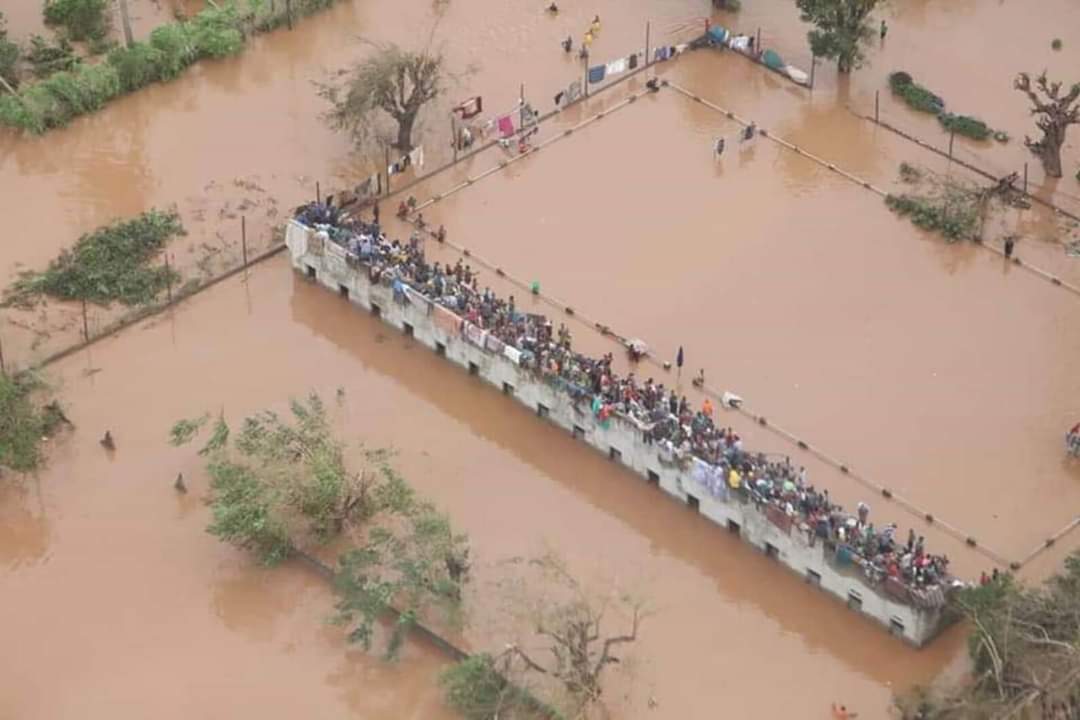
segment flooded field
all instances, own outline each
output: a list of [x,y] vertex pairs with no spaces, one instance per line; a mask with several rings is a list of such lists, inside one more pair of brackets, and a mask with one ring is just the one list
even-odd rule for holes
[[[340,629],[325,625],[334,597],[323,581],[297,565],[266,571],[206,534],[205,483],[194,455],[166,447],[166,430],[175,419],[220,406],[233,418],[308,391],[346,392],[337,420],[346,437],[397,447],[404,473],[473,537],[479,586],[496,576],[498,560],[554,548],[582,575],[609,575],[646,590],[656,613],[645,626],[633,668],[612,684],[613,717],[826,717],[829,702],[843,701],[866,717],[884,717],[893,691],[963,672],[964,627],[953,628],[926,650],[913,651],[560,432],[327,292],[299,280],[280,256],[47,369],[78,429],[53,447],[49,468],[36,478],[0,485],[0,635],[20,651],[0,656],[0,718],[276,716],[447,718],[435,678],[447,658],[417,642],[392,666],[345,646]],[[431,206],[424,217],[447,226],[450,239],[622,334],[644,338],[663,359],[685,347],[688,375],[703,367],[712,386],[740,393],[752,409],[970,533],[1009,559],[1018,559],[1073,517],[1080,494],[1080,465],[1062,459],[1061,434],[1080,412],[1080,298],[974,245],[951,246],[890,214],[879,196],[763,138],[737,147],[734,122],[666,88]],[[431,2],[352,2],[252,42],[239,57],[201,64],[174,82],[145,89],[41,138],[0,133],[0,196],[11,231],[0,247],[0,284],[46,263],[84,232],[153,207],[177,206],[190,233],[168,251],[175,265],[208,276],[237,261],[240,216],[245,216],[252,249],[265,249],[291,207],[369,176],[375,163],[326,127],[313,84],[362,55],[358,37],[418,46],[435,24]],[[918,0],[886,8],[889,35],[850,79],[819,63],[812,94],[739,57],[704,50],[658,68],[656,73],[887,190],[895,190],[900,161],[969,177],[969,173],[864,120],[879,90],[883,119],[946,148],[938,121],[901,107],[888,93],[887,74],[901,68],[947,99],[948,108],[982,117],[1013,137],[1006,145],[956,140],[956,156],[1001,175],[1024,168],[1040,194],[1080,214],[1080,132],[1065,145],[1066,178],[1049,183],[1021,143],[1031,121],[1011,78],[1022,69],[1066,79],[1080,64],[1080,7],[1067,0],[1047,0],[1037,13],[1016,2]],[[491,111],[512,108],[521,90],[542,112],[582,68],[557,45],[599,13],[604,21],[593,55],[606,60],[643,45],[647,20],[652,44],[687,39],[709,8],[706,0],[576,4],[549,18],[539,2],[450,0],[434,36],[462,77],[424,127],[429,170],[450,158],[447,106],[477,92]],[[79,338],[78,308],[49,305],[45,313],[0,309],[0,336],[8,360],[23,365]],[[1057,219],[1037,207],[994,218],[986,242],[1021,231],[1020,256],[1070,282],[1080,282],[1080,261],[1063,254]],[[713,19],[761,36],[789,62],[810,69],[804,30],[791,3],[746,2],[742,14]],[[741,416],[727,414],[751,447],[791,454],[847,505],[868,497],[866,489]],[[497,147],[410,190],[423,200],[499,163]],[[643,75],[549,122],[541,137],[552,136],[643,87]],[[946,552],[961,575],[975,578],[991,561],[938,531],[926,531],[932,549]],[[138,35],[201,2],[130,0]],[[477,649],[503,642],[481,619],[491,602],[478,594],[466,638]],[[3,8],[18,39],[40,31],[40,10],[30,2]],[[1080,542],[1074,533],[1023,570],[1025,578],[1043,578]],[[911,516],[880,498],[871,500],[875,520],[911,526]],[[611,342],[573,322],[575,344],[597,353],[614,350]],[[118,439],[116,457],[107,458],[96,441],[107,428]],[[502,292],[526,293],[484,271],[481,281]],[[192,493],[177,497],[169,486],[181,470]],[[715,137],[732,138],[719,162],[709,152]],[[455,251],[428,245],[434,258],[456,261]]]
[[[2,618],[4,637],[34,637],[41,651],[4,670],[33,684],[60,673],[48,648],[74,636],[99,660],[82,680],[104,699],[121,690],[102,674],[136,659],[155,679],[145,692],[176,692],[210,680],[197,673],[236,672],[239,684],[256,672],[318,706],[340,709],[350,688],[356,717],[379,717],[385,696],[360,704],[369,683],[391,678],[402,712],[431,718],[430,669],[437,659],[419,647],[390,669],[357,653],[346,655],[338,629],[320,625],[332,607],[328,591],[300,570],[260,571],[245,557],[202,532],[207,519],[198,499],[206,489],[193,453],[168,449],[165,438],[172,421],[223,402],[231,418],[315,388],[329,398],[342,386],[347,400],[337,419],[345,437],[397,447],[406,477],[443,506],[473,538],[480,585],[501,559],[553,548],[584,573],[601,565],[630,586],[643,587],[656,611],[645,627],[633,680],[633,704],[620,717],[649,716],[643,699],[654,695],[666,713],[694,718],[759,710],[773,717],[825,705],[836,695],[868,709],[887,706],[891,686],[930,679],[946,665],[962,636],[954,630],[925,651],[912,651],[743,545],[494,392],[326,292],[293,277],[282,257],[251,276],[248,285],[233,280],[190,301],[172,316],[104,343],[53,368],[78,429],[34,491],[9,503],[20,519],[0,587],[15,609],[37,603],[42,622],[28,626],[15,611]],[[716,673],[765,678],[779,660],[806,683],[788,695],[756,691],[714,695]],[[18,692],[14,707],[37,717],[62,716],[62,694]],[[119,447],[111,462],[95,441],[104,428],[110,428]],[[474,643],[484,643],[483,598],[476,598]],[[184,471],[192,493],[179,499],[170,486],[176,472]],[[189,695],[183,707],[194,713],[216,706]],[[66,611],[69,590],[77,585],[84,607]],[[41,593],[55,593],[57,608],[40,611]],[[162,708],[165,699],[139,696],[138,707]],[[246,691],[236,691],[221,702],[240,702]],[[199,652],[215,658],[214,663],[196,663]],[[275,696],[261,696],[269,709]]]

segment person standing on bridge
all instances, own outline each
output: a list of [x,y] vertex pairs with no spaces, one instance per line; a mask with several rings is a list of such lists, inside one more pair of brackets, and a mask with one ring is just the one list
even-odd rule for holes
[[681,375],[681,370],[684,364],[684,351],[682,346],[679,347],[676,359],[676,363],[679,374]]

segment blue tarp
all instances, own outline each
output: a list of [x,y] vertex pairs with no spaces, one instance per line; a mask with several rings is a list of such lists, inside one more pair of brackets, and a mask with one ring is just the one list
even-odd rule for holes
[[709,29],[708,34],[709,39],[713,44],[726,45],[729,34],[728,30],[720,26],[714,26]]

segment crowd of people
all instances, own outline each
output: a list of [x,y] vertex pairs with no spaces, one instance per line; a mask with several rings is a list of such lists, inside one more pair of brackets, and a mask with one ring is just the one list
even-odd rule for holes
[[[869,519],[869,508],[862,503],[853,516],[831,500],[827,490],[818,490],[808,482],[806,468],[793,466],[788,457],[780,461],[744,449],[741,436],[731,428],[717,425],[711,400],[707,396],[700,407],[692,407],[687,396],[651,377],[641,380],[635,372],[617,374],[611,352],[596,359],[574,351],[571,332],[562,322],[556,329],[546,316],[520,311],[512,295],[504,299],[480,284],[479,273],[461,259],[454,264],[427,261],[423,250],[427,232],[417,228],[405,244],[388,238],[376,221],[367,222],[341,214],[334,208],[315,203],[300,209],[296,217],[307,226],[326,231],[328,239],[344,247],[353,261],[366,265],[371,279],[393,287],[398,294],[405,285],[520,352],[519,364],[568,393],[575,403],[586,405],[600,424],[607,426],[615,416],[634,422],[648,444],[656,444],[670,461],[686,465],[696,459],[708,465],[723,484],[712,493],[740,492],[759,503],[773,506],[812,541],[826,541],[845,549],[851,560],[857,560],[870,580],[878,582],[889,576],[916,590],[940,584],[947,579],[948,557],[926,553],[923,539],[910,530],[905,544],[897,538],[895,523],[878,529]],[[444,240],[444,228],[430,234]],[[702,374],[692,384],[703,385]]]

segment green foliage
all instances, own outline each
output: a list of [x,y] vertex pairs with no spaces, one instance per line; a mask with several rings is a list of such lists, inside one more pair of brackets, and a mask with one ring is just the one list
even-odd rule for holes
[[490,720],[513,705],[513,694],[506,681],[496,668],[494,659],[489,653],[475,654],[448,667],[440,675],[439,679],[447,704],[466,720]]
[[908,106],[916,110],[933,114],[938,114],[944,111],[944,103],[943,99],[926,88],[914,82],[910,74],[902,71],[890,73],[889,80],[890,88],[894,94],[900,96]]
[[51,44],[44,38],[38,35],[31,35],[30,48],[26,55],[26,59],[30,63],[32,72],[36,78],[45,78],[57,72],[72,70],[79,64],[80,60],[67,40],[62,37],[55,45]]
[[1056,51],[1060,51],[1063,46],[1063,41],[1059,38],[1054,38],[1051,44],[1052,49]]
[[205,414],[193,419],[183,419],[175,423],[170,432],[170,444],[177,447],[187,444],[199,432],[209,419],[209,414]]
[[848,73],[860,66],[864,58],[863,48],[874,36],[874,31],[867,19],[880,0],[795,0],[803,22],[811,23],[816,27],[808,33],[808,39],[815,56],[837,60],[839,73]]
[[144,43],[136,42],[129,47],[120,47],[113,50],[109,53],[107,61],[116,71],[123,92],[131,92],[162,78],[161,71],[163,64],[163,58],[160,50]]
[[[82,236],[71,250],[64,250],[45,271],[23,273],[5,293],[4,304],[28,305],[43,294],[62,300],[82,300],[102,304],[119,301],[127,305],[136,305],[152,301],[175,277],[175,273],[151,262],[173,236],[184,233],[177,213],[152,210],[133,219],[114,223]],[[48,81],[54,82],[61,73]]]
[[980,141],[988,139],[993,131],[982,120],[969,116],[943,112],[937,116],[945,130]]
[[19,84],[17,73],[17,68],[21,53],[18,44],[8,39],[5,15],[0,11],[0,77],[10,85],[17,88]]
[[932,199],[906,194],[896,195],[890,194],[885,197],[886,204],[899,215],[909,217],[915,225],[925,230],[939,232],[950,241],[973,237],[978,221],[977,214],[962,206],[952,208],[945,204],[941,204]]
[[42,440],[52,434],[58,426],[66,420],[58,404],[54,402],[42,405],[37,400],[48,389],[36,376],[25,374],[14,378],[0,373],[0,469],[8,469],[18,472],[29,472],[39,468],[43,461]]
[[44,11],[45,22],[50,25],[61,25],[70,39],[78,41],[101,38],[107,34],[110,24],[110,17],[108,0],[46,0]]

